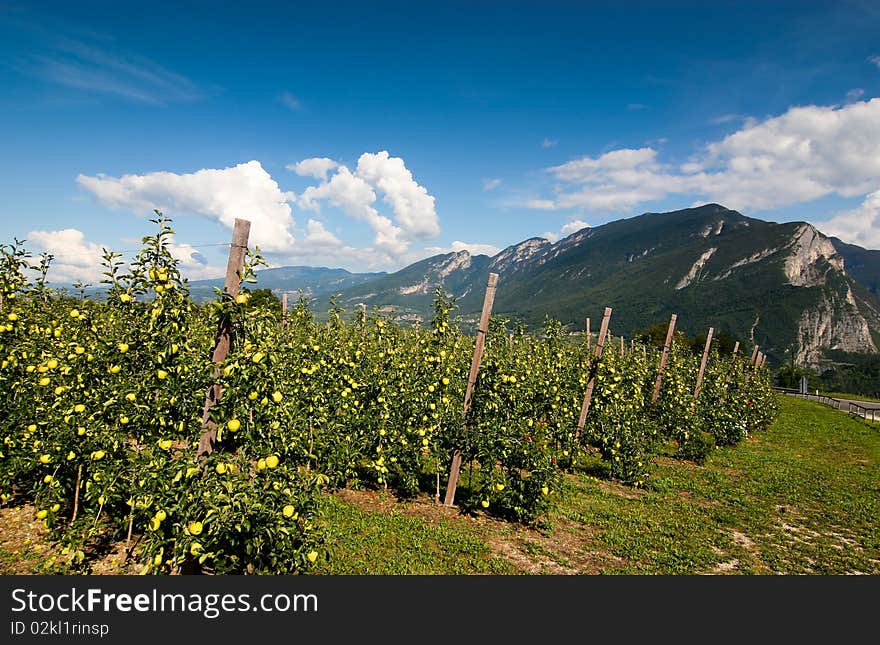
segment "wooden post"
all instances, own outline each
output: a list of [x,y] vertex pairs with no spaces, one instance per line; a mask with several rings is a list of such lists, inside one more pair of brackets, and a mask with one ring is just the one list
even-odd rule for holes
[[[235,218],[232,240],[229,253],[224,288],[226,293],[233,298],[238,295],[243,266],[246,253],[251,221]],[[213,452],[213,444],[216,439],[217,424],[210,420],[210,410],[221,397],[221,387],[216,381],[208,390],[204,406],[202,424],[202,432],[198,444],[197,455],[200,459],[204,459]],[[231,321],[225,316],[219,320],[215,346],[212,357],[212,362],[218,364],[225,360],[230,348],[232,337]],[[220,376],[219,368],[215,368],[214,375],[215,380]]]
[[749,365],[754,365],[755,362],[759,351],[759,347],[760,346],[756,345],[753,350],[753,352],[749,361]]
[[[463,406],[463,420],[466,424],[466,418],[471,405],[474,389],[480,366],[488,327],[489,319],[494,300],[498,279],[498,273],[490,273],[487,284],[481,316],[476,334],[475,345]],[[453,506],[462,459],[461,449],[456,449],[453,455],[444,502],[444,506]]]
[[740,346],[740,342],[736,340],[731,356],[731,360],[726,373],[724,381],[724,386],[726,390],[728,388],[731,376],[735,369],[737,364],[735,360]]
[[709,327],[707,337],[698,374],[693,396],[694,402],[695,403],[700,392],[703,378],[708,358],[710,348],[714,331],[714,328]]
[[753,370],[756,370],[759,366],[761,362],[763,359],[763,353],[759,351],[758,350],[755,361],[753,365]]
[[288,294],[285,290],[282,293],[282,327],[286,326],[287,322],[288,314]]
[[661,386],[663,373],[666,365],[672,342],[677,316],[676,314],[672,314],[670,320],[664,344],[657,376],[656,379],[652,399],[652,403],[657,403]]
[[586,319],[585,331],[586,339],[586,344],[587,352],[589,352],[591,347],[591,340],[590,319],[588,316]]
[[591,366],[590,375],[577,426],[576,439],[579,440],[585,426],[586,417],[589,409],[593,391],[595,386],[595,371],[598,361],[602,354],[609,323],[612,311],[612,308],[606,306],[604,313],[599,333],[595,350],[595,361],[593,366]]

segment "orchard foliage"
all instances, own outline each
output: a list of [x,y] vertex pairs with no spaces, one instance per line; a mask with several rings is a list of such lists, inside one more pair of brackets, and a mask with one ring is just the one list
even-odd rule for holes
[[[732,445],[770,424],[777,407],[766,373],[738,357],[711,354],[699,400],[692,399],[698,363],[686,347],[672,347],[657,405],[650,403],[660,351],[639,343],[624,353],[610,342],[600,360],[552,319],[537,338],[493,317],[469,415],[461,415],[475,339],[453,323],[454,299],[438,288],[431,325],[406,327],[362,307],[349,316],[334,299],[328,322],[317,323],[305,296],[288,312],[284,325],[273,308],[254,306],[246,289],[235,298],[221,291],[210,305],[196,307],[169,251],[170,221],[157,212],[158,234],[144,238],[142,250],[126,268],[115,253],[105,252],[107,299],[101,303],[54,293],[45,285],[51,255],[34,264],[20,241],[0,247],[0,404],[5,412],[0,451],[0,504],[32,502],[40,519],[79,569],[88,571],[87,546],[99,538],[126,541],[144,573],[166,573],[204,569],[216,572],[306,572],[321,554],[320,490],[346,486],[392,487],[400,496],[429,492],[440,498],[454,450],[461,450],[468,476],[458,502],[527,523],[546,514],[561,489],[564,472],[577,469],[588,452],[603,458],[613,479],[640,487],[649,481],[652,454],[671,445],[680,457],[702,462],[716,446]],[[223,394],[209,413],[218,430],[213,452],[204,459],[197,456],[206,392],[217,383]],[[220,319],[228,322],[233,332],[230,352],[221,364],[210,362]],[[589,378],[596,383],[584,433],[578,439],[575,429]],[[258,251],[249,254],[241,279],[246,285],[262,260]]]

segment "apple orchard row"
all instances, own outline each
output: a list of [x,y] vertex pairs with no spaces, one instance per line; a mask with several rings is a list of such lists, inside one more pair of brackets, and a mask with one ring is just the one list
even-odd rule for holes
[[[169,219],[157,217],[158,234],[144,238],[144,247],[127,268],[112,252],[105,255],[108,296],[104,302],[61,296],[46,287],[47,257],[35,271],[25,270],[31,260],[19,243],[1,247],[0,392],[4,414],[0,452],[0,501],[5,505],[29,501],[74,568],[89,570],[88,546],[98,539],[124,540],[143,571],[162,573],[202,569],[216,572],[307,572],[323,554],[320,509],[321,490],[354,485],[389,487],[401,495],[430,494],[440,499],[454,451],[460,450],[465,464],[457,502],[518,521],[533,521],[550,511],[564,478],[588,452],[605,460],[611,478],[636,486],[648,485],[652,454],[672,445],[681,457],[701,462],[717,447],[736,443],[771,422],[777,406],[765,371],[741,358],[710,353],[699,398],[692,397],[700,358],[673,344],[657,403],[651,400],[661,352],[636,344],[623,353],[612,343],[597,361],[582,340],[573,341],[558,322],[550,321],[539,338],[508,327],[505,321],[493,317],[467,423],[463,424],[462,407],[475,339],[453,323],[454,300],[438,290],[431,325],[407,327],[362,310],[350,315],[333,305],[327,322],[317,322],[305,298],[290,310],[283,325],[275,311],[249,305],[247,291],[235,299],[221,293],[209,305],[195,306],[168,250]],[[217,382],[223,395],[209,413],[218,430],[213,453],[200,459],[195,450],[203,430],[206,391]],[[211,360],[219,319],[231,320],[233,340],[227,359],[216,365]],[[595,375],[595,389],[583,432],[578,439],[576,428],[587,382]],[[251,254],[242,279],[252,279],[259,253]]]

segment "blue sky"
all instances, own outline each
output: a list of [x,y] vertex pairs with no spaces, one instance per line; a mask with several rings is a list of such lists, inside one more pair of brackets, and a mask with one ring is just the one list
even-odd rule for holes
[[252,219],[252,238],[273,265],[304,264],[362,270],[395,270],[417,259],[448,250],[493,251],[538,234],[553,239],[578,229],[649,211],[666,211],[712,201],[772,221],[806,220],[852,243],[880,249],[880,98],[880,6],[873,2],[650,2],[236,3],[53,3],[0,1],[0,239],[25,238],[30,249],[55,253],[55,279],[96,281],[101,246],[130,255],[153,226],[146,219],[158,206],[175,220],[175,251],[190,278],[222,274],[225,249],[234,217]]

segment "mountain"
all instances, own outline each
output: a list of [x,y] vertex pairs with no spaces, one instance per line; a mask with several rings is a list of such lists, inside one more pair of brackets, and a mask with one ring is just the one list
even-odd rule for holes
[[[288,292],[295,298],[300,290],[313,297],[342,291],[384,277],[387,273],[352,273],[343,269],[334,268],[299,266],[289,266],[256,271],[257,283],[249,285],[250,288],[265,288],[277,293]],[[189,284],[191,298],[198,303],[213,299],[215,295],[214,287],[223,288],[224,278],[193,281]]]
[[[535,237],[507,248],[493,257],[462,252],[434,256],[403,269],[341,291],[340,303],[348,310],[360,303],[394,309],[401,317],[430,319],[433,290],[441,284],[457,298],[458,314],[470,321],[478,316],[489,272],[500,274],[493,314],[519,320],[534,330],[540,327],[546,315],[563,321],[573,330],[584,328],[585,317],[591,317],[594,332],[605,306],[614,308],[610,328],[614,334],[627,336],[678,313],[678,327],[689,334],[703,333],[710,326],[735,336],[749,349],[756,342],[775,363],[791,362],[816,368],[825,362],[827,353],[877,353],[880,342],[880,305],[876,293],[880,252],[869,251],[826,237],[806,222],[775,223],[751,218],[714,203],[700,207],[665,213],[649,213],[578,231],[555,243]],[[848,261],[857,268],[848,271]]]
[[880,296],[880,258],[880,250],[868,250],[858,246],[845,243],[834,237],[829,238],[837,251],[843,256],[847,273],[860,283],[876,296]]
[[[481,282],[485,286],[490,259],[487,255],[472,256],[467,250],[454,253],[436,256],[417,262],[394,273],[342,291],[340,303],[347,308],[353,304],[361,302],[384,309],[394,309],[399,313],[399,317],[405,320],[430,318],[435,289],[442,285],[450,292],[466,299]],[[320,309],[329,304],[326,297],[318,299],[315,307]]]

